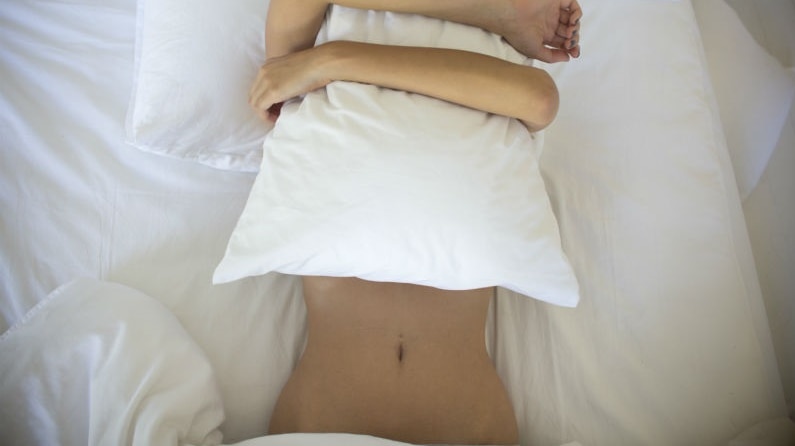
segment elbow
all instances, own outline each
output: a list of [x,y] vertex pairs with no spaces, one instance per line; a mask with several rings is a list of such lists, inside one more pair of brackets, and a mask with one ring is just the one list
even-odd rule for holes
[[539,131],[550,125],[554,120],[557,115],[559,107],[559,92],[555,83],[551,76],[546,71],[538,70],[537,76],[530,85],[532,86],[532,91],[527,96],[530,100],[526,107],[527,115],[521,120],[531,132]]
[[555,82],[548,73],[544,72],[545,80],[544,92],[540,100],[541,103],[540,108],[541,110],[539,114],[540,126],[543,129],[550,125],[556,117],[558,113],[560,101],[559,92]]

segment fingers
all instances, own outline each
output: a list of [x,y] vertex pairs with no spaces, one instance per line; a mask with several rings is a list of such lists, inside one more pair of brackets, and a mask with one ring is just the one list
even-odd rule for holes
[[549,41],[544,43],[552,47],[565,51],[571,57],[578,58],[580,54],[579,44],[581,39],[580,30],[580,20],[582,17],[582,11],[576,0],[564,0],[561,4],[560,16],[558,26],[555,32],[555,36]]
[[574,26],[575,29],[571,32],[571,37],[564,41],[562,48],[566,50],[571,57],[576,58],[580,57],[580,44],[582,37],[580,31],[580,27],[579,18],[576,18],[577,22]]
[[568,26],[560,25],[556,31],[555,36],[549,43],[556,47],[563,48],[568,48],[572,46],[571,43],[573,41],[575,42],[579,40],[579,25],[575,26]]
[[576,0],[571,0],[571,1],[567,8],[569,13],[570,13],[568,19],[568,24],[573,26],[575,25],[579,25],[580,19],[582,18],[583,14],[582,10],[580,6]]
[[562,0],[560,4],[561,9],[561,13],[560,22],[566,25],[573,26],[578,24],[583,15],[582,10],[577,0]]
[[567,36],[562,36],[557,34],[549,41],[543,43],[555,49],[559,49],[567,52],[575,58],[579,56],[579,51],[577,51],[575,55],[571,52],[579,47],[580,37],[579,30],[574,30]]
[[281,107],[281,103],[276,101],[269,81],[268,81],[265,67],[263,66],[259,71],[256,79],[249,91],[249,104],[263,121],[275,122],[279,115]]
[[266,89],[264,85],[264,70],[261,68],[258,72],[257,77],[249,90],[248,101],[250,106],[254,109],[262,116],[262,112],[266,110],[271,105],[264,102],[264,94]]
[[273,108],[274,104],[282,102],[291,98],[297,97],[324,86],[331,80],[319,77],[322,72],[315,60],[319,50],[315,48],[267,60],[261,67],[249,92],[249,103],[261,117],[268,117],[268,120],[274,120],[278,113],[278,108]]
[[581,54],[581,50],[579,45],[577,45],[568,50],[568,54],[572,57],[575,58],[579,58]]
[[550,63],[554,63],[565,62],[571,59],[567,51],[560,49],[545,46],[538,50],[537,59],[543,62]]
[[570,25],[563,23],[559,23],[555,31],[555,35],[569,39],[579,32],[579,25]]
[[581,54],[581,50],[579,45],[576,45],[568,49],[555,48],[546,46],[538,50],[536,59],[548,63],[566,62],[573,58],[579,58]]

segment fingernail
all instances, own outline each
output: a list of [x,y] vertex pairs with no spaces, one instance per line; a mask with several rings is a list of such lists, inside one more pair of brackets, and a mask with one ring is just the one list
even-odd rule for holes
[[572,40],[569,44],[569,49],[570,49],[574,48],[577,44],[577,42],[576,40]]

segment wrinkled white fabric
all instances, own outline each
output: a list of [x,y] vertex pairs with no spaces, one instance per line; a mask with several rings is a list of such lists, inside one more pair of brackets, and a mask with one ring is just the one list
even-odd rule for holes
[[[561,247],[559,231],[535,157],[542,144],[542,134],[531,135],[518,120],[487,113],[421,95],[352,82],[334,82],[322,89],[308,93],[302,100],[286,104],[275,127],[265,142],[262,166],[214,279],[216,284],[275,271],[296,275],[356,277],[374,281],[411,283],[456,290],[500,286],[549,303],[571,307],[579,302],[578,283]],[[319,35],[318,41],[348,40],[382,44],[441,47],[477,52],[517,63],[525,59],[495,35],[476,28],[419,16],[333,7]]]
[[[560,309],[501,292],[490,325],[490,348],[516,408],[524,443],[553,445],[577,439],[584,445],[724,444],[761,420],[777,419],[787,415],[732,172],[725,147],[711,142],[705,64],[695,53],[700,43],[690,3],[613,0],[589,3],[583,23],[583,57],[571,63],[549,67],[561,90],[561,113],[547,132],[541,165],[560,224],[563,244],[583,285],[583,298],[577,310]],[[2,331],[19,321],[54,289],[78,276],[98,277],[131,286],[167,306],[210,362],[225,406],[224,441],[231,443],[264,435],[271,409],[303,346],[303,306],[297,281],[277,274],[216,287],[209,280],[249,192],[254,176],[225,172],[136,150],[125,143],[124,121],[133,68],[136,3],[128,0],[4,1],[0,10],[0,305]],[[77,413],[61,428],[86,430],[92,421]]]
[[220,423],[223,419],[223,405],[212,367],[202,351],[177,320],[162,304],[135,290],[124,286],[81,278],[58,289],[0,338],[0,438],[5,445],[125,445],[144,446],[174,444],[215,445],[221,441]]

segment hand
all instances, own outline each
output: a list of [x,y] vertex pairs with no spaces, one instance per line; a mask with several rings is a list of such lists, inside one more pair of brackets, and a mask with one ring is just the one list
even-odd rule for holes
[[577,58],[580,54],[579,44],[581,40],[580,27],[580,20],[583,14],[577,0],[508,0],[509,5],[495,32],[501,35],[517,50],[529,57],[550,63],[567,61],[572,57]]
[[319,64],[322,46],[270,59],[259,70],[257,77],[249,92],[249,103],[264,121],[275,122],[279,115],[282,103],[287,100],[304,94],[308,92],[323,87],[330,81],[323,78]]

